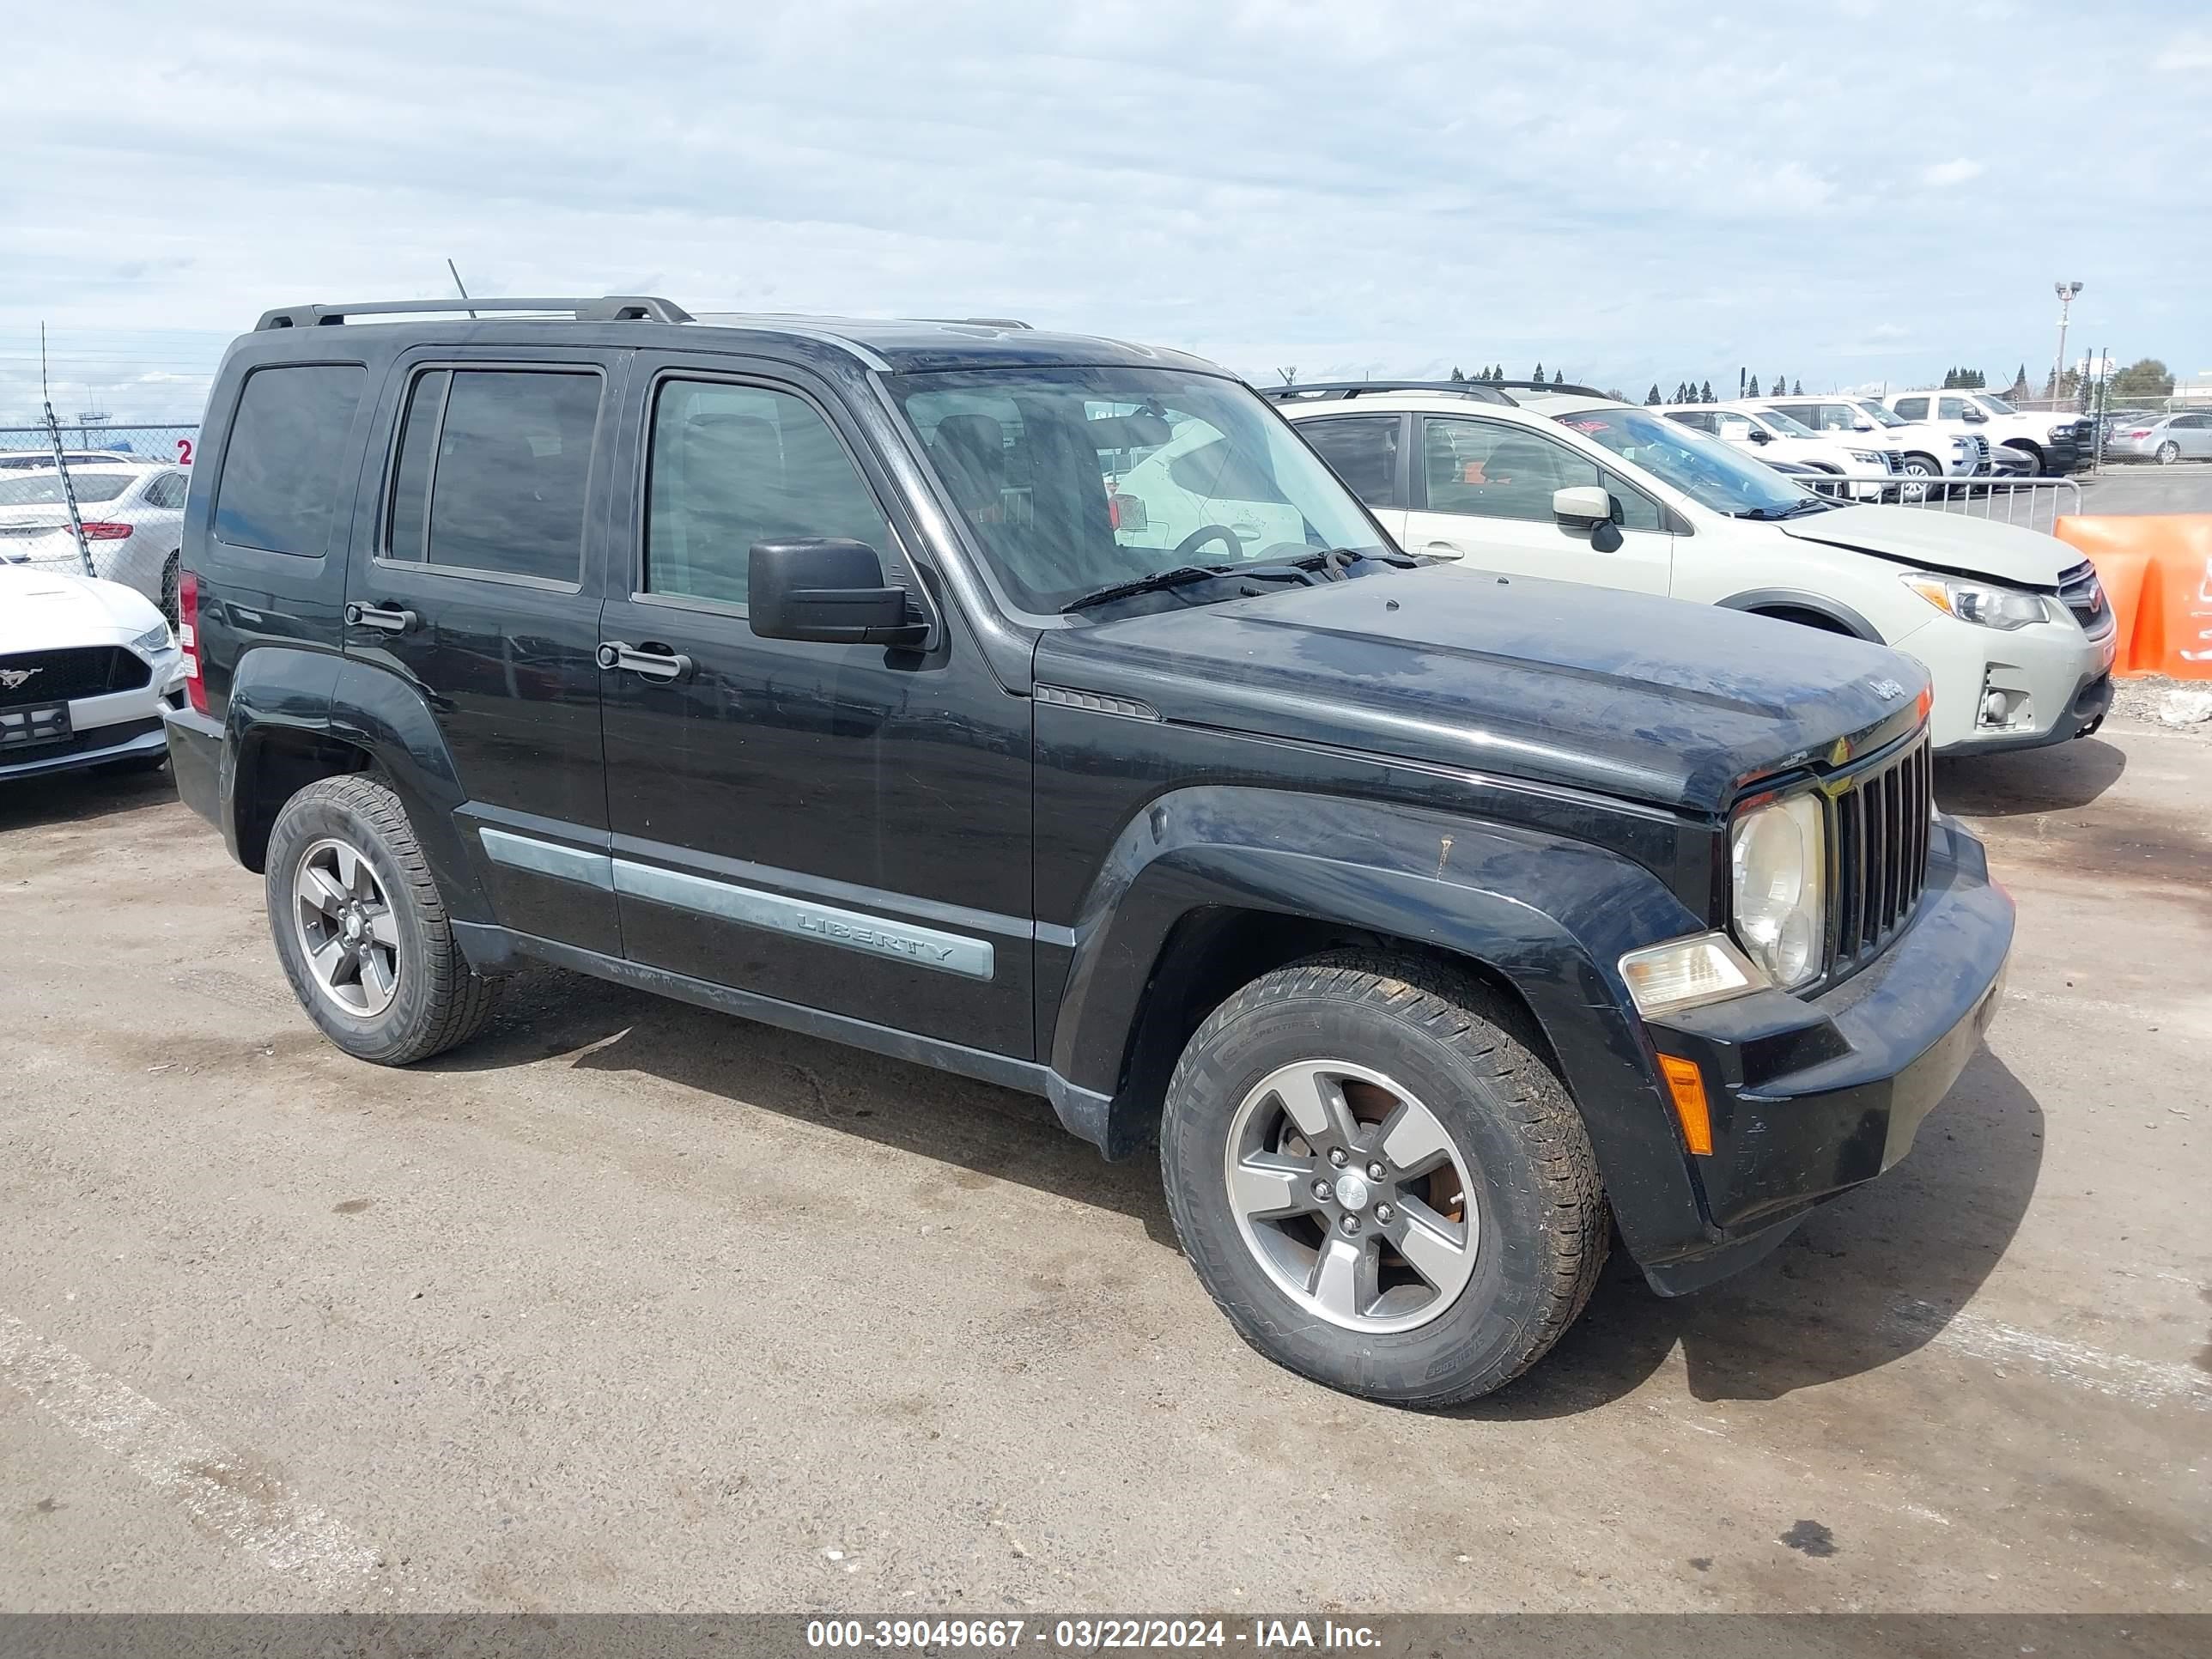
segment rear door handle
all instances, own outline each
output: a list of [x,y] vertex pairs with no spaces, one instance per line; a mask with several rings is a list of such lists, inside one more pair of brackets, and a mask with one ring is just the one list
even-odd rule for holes
[[417,626],[419,620],[416,613],[410,610],[349,603],[344,609],[344,620],[349,626],[368,628],[395,634],[410,632]]
[[602,670],[629,672],[653,681],[669,683],[690,678],[695,665],[689,656],[651,645],[636,648],[623,641],[604,641],[598,647],[595,659]]

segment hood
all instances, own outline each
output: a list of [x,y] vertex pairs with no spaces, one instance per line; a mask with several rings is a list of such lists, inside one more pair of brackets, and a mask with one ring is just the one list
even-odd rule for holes
[[2055,591],[2060,573],[2081,562],[2081,554],[2051,535],[2025,528],[1918,508],[1866,504],[1844,507],[1778,524],[1778,527],[1797,539],[1864,552],[1903,564],[1993,578],[2015,584]]
[[57,648],[81,643],[112,643],[136,637],[163,622],[158,609],[136,591],[121,585],[47,568],[0,564],[0,653]]
[[1717,813],[1752,779],[1823,756],[1838,738],[1865,741],[1881,728],[1909,726],[1927,676],[1916,662],[1881,647],[1719,608],[1573,585],[1429,567],[1045,632],[1036,648],[1039,682],[1143,702],[1175,723],[1239,731],[1594,790],[1672,808]]

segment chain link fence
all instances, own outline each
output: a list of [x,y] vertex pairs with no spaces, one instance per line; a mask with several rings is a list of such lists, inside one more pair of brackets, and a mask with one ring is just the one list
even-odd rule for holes
[[177,622],[178,559],[189,471],[199,435],[197,423],[107,423],[0,427],[0,564],[69,570],[130,586],[161,608],[173,627]]

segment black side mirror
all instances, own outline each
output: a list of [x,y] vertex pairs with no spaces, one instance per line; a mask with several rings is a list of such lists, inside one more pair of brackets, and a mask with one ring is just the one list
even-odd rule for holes
[[1763,428],[1756,426],[1751,426],[1748,430],[1748,437],[1755,444],[1764,445],[1772,441],[1771,434]]
[[886,585],[877,550],[863,542],[842,538],[809,538],[755,543],[750,550],[748,603],[750,631],[762,637],[836,643],[921,644],[927,638],[928,625],[902,586]]

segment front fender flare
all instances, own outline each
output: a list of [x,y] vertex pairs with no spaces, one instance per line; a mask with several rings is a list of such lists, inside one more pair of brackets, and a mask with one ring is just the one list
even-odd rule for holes
[[1651,1048],[1613,965],[1626,950],[1706,927],[1652,872],[1600,848],[1542,831],[1375,803],[1231,786],[1196,786],[1157,798],[1115,840],[1073,927],[1073,952],[1051,1041],[1052,1073],[1101,1106],[1100,1139],[1126,1140],[1126,1120],[1156,1109],[1157,1101],[1131,1098],[1128,1057],[1165,945],[1179,923],[1212,909],[1269,912],[1398,939],[1480,963],[1504,977],[1527,1002],[1558,1060],[1588,1128],[1622,1231],[1639,1259],[1674,1253],[1705,1239],[1701,1200],[1656,1076]]

